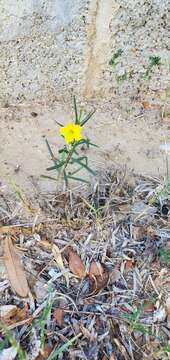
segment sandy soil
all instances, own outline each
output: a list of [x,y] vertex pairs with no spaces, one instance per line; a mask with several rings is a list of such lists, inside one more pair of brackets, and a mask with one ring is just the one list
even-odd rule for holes
[[[40,174],[47,174],[46,168],[50,163],[49,157],[45,143],[46,136],[53,147],[56,151],[63,142],[58,133],[58,127],[56,120],[63,123],[71,119],[72,115],[72,110],[70,105],[64,106],[57,104],[52,106],[48,106],[40,103],[23,103],[16,105],[6,105],[1,108],[0,123],[0,149],[1,153],[0,180],[2,184],[9,183],[9,178],[11,178],[25,191],[33,191],[37,188],[41,190],[52,190],[55,185],[45,180],[40,180]],[[151,108],[144,109],[134,116],[130,114],[128,119],[123,116],[120,111],[110,109],[105,111],[104,107],[98,110],[94,117],[84,130],[84,134],[90,136],[93,141],[101,147],[92,151],[88,154],[95,169],[104,168],[110,165],[125,166],[139,174],[145,174],[155,176],[159,176],[164,174],[164,157],[159,148],[162,143],[169,141],[170,135],[169,119],[162,117],[160,109]]]

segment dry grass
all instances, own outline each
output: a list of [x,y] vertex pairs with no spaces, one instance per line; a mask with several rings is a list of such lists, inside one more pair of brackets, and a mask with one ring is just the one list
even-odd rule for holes
[[[14,198],[1,196],[0,204],[1,224],[1,240],[3,241],[7,233],[11,236],[16,246],[21,252],[25,270],[29,284],[30,294],[27,299],[22,299],[13,293],[1,261],[1,279],[0,283],[1,305],[15,304],[19,310],[14,316],[4,320],[0,336],[1,342],[1,351],[8,349],[12,343],[9,339],[15,339],[30,360],[53,359],[135,360],[150,359],[160,360],[170,358],[170,249],[170,200],[168,192],[163,198],[158,190],[160,186],[159,180],[150,178],[128,176],[121,171],[109,171],[104,174],[99,174],[99,180],[88,190],[84,188],[55,195],[39,195],[32,205],[23,207],[22,201],[18,202]],[[80,257],[86,269],[87,276],[79,278],[69,270],[69,252],[72,248]],[[102,268],[103,274],[93,278],[89,278],[89,268],[93,260]],[[54,257],[53,243],[59,248],[64,267],[62,269]],[[18,359],[22,358],[18,352]]]

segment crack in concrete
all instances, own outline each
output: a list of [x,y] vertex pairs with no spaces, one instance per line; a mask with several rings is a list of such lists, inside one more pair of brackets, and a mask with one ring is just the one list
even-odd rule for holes
[[101,90],[98,86],[100,81],[103,66],[107,61],[109,57],[110,49],[110,22],[112,18],[113,0],[97,0],[91,2],[91,9],[89,9],[90,17],[89,25],[87,31],[87,50],[85,66],[84,79],[84,94],[85,98],[90,98]]

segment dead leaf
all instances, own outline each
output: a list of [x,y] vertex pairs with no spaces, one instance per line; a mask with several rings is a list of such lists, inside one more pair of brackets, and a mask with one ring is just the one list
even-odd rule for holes
[[4,320],[7,320],[11,318],[12,317],[16,316],[18,310],[17,306],[13,305],[3,305],[1,306],[0,307],[0,318]]
[[17,311],[17,321],[20,320],[18,321],[22,321],[26,319],[29,315],[29,310],[28,305],[29,304],[25,303],[23,308],[22,309],[18,308]]
[[[61,271],[65,270],[65,269],[62,257],[61,252],[57,245],[55,244],[53,244],[52,249],[52,251],[53,255],[58,267]],[[67,285],[68,288],[69,285],[69,275],[68,273],[64,273],[63,276],[65,277]]]
[[102,358],[102,360],[107,360],[108,359],[105,354]]
[[132,269],[134,266],[134,259],[130,260],[126,260],[125,263],[125,271],[127,272],[131,270],[132,270]]
[[48,251],[52,249],[52,245],[48,240],[42,239],[38,242],[38,245],[46,250],[48,250]]
[[91,293],[86,296],[86,298],[87,298],[91,297],[95,295],[102,289],[107,286],[108,283],[110,279],[109,274],[108,272],[104,272],[101,277],[100,275],[98,276],[92,278],[94,279],[91,279],[92,283],[92,289]]
[[29,290],[27,281],[25,273],[22,266],[20,258],[13,245],[12,241],[10,237],[6,237],[5,239],[4,248],[4,263],[6,267],[8,275],[9,280],[13,289],[18,295],[22,297],[26,297],[28,294]]
[[148,226],[147,229],[147,238],[151,239],[152,240],[156,239],[155,238],[155,230],[151,227],[153,226]]
[[46,360],[49,356],[53,349],[52,347],[47,344],[45,344],[44,350],[43,354],[39,353],[39,355],[34,359],[37,360]]
[[144,312],[153,312],[155,308],[153,303],[150,301],[144,301],[144,305],[143,308]]
[[132,229],[132,234],[133,238],[135,241],[138,240],[142,240],[145,235],[146,237],[147,229],[145,226],[133,226]]
[[161,107],[160,104],[156,104],[150,103],[147,101],[143,101],[142,103],[143,107],[145,110],[158,109],[158,111]]
[[84,265],[80,257],[77,253],[72,250],[70,250],[69,253],[69,268],[71,272],[75,275],[80,278],[84,278],[86,274],[86,270]]
[[116,360],[115,356],[112,352],[109,359],[110,360]]
[[56,308],[53,313],[53,317],[58,325],[61,326],[63,325],[64,315],[64,310],[61,308]]
[[92,261],[90,265],[89,273],[89,277],[92,278],[98,276],[102,276],[102,275],[104,271],[101,264],[98,262]]

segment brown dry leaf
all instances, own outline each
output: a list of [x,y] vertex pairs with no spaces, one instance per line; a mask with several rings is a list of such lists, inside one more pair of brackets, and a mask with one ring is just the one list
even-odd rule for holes
[[161,107],[160,104],[156,104],[150,103],[147,101],[143,101],[142,103],[143,107],[145,110],[158,109],[158,111]]
[[112,353],[110,356],[110,360],[116,360],[115,357],[116,356]]
[[77,253],[72,250],[70,250],[69,253],[69,268],[71,272],[75,275],[80,278],[84,278],[86,274],[86,270],[84,265],[80,257]]
[[21,321],[26,319],[28,317],[29,313],[29,310],[27,302],[22,309],[18,308],[17,315],[17,320]]
[[[52,249],[52,251],[53,255],[58,267],[61,271],[65,270],[64,264],[63,261],[61,254],[61,252],[57,245],[55,244],[53,244]],[[67,285],[68,288],[69,284],[69,275],[70,274],[66,273],[62,275],[65,277]]]
[[97,277],[96,280],[96,286],[97,284],[95,291],[96,293],[102,289],[106,286],[107,286],[107,285],[109,281],[109,274],[108,272],[104,272],[102,276],[103,277],[99,276]]
[[27,281],[25,273],[23,269],[19,255],[17,253],[10,237],[6,237],[5,239],[4,248],[4,263],[6,267],[8,275],[9,280],[13,289],[18,295],[22,297],[26,297],[28,294],[29,290]]
[[102,360],[107,360],[108,359],[105,354],[102,358]]
[[51,250],[52,249],[52,245],[48,240],[44,240],[42,238],[38,243],[38,245],[46,250]]
[[146,237],[147,229],[145,226],[133,226],[132,229],[132,234],[133,238],[135,241],[138,240],[142,240],[145,235]]
[[152,240],[156,239],[155,238],[155,231],[152,226],[148,226],[147,229],[147,237]]
[[46,360],[49,356],[53,349],[52,347],[47,344],[45,344],[44,350],[43,354],[39,353],[39,355],[34,359],[37,360]]
[[18,310],[17,306],[13,305],[3,305],[1,306],[0,307],[0,318],[4,320],[7,320],[11,318],[12,317],[16,316],[16,315],[18,311]]
[[90,265],[89,272],[89,277],[92,278],[98,276],[102,276],[102,275],[104,271],[102,265],[98,262],[92,261]]
[[61,308],[56,308],[53,313],[53,316],[56,322],[59,326],[62,326],[63,325],[64,317],[64,310]]
[[128,272],[128,271],[132,270],[132,269],[134,266],[134,260],[133,259],[131,260],[126,260],[125,263],[125,271]]
[[143,311],[146,312],[153,312],[155,308],[153,303],[150,301],[144,301]]
[[99,274],[99,276],[93,277],[92,286],[92,290],[90,294],[88,294],[87,298],[91,297],[95,295],[102,289],[107,286],[108,283],[110,279],[109,274],[108,272],[104,272],[101,277]]

